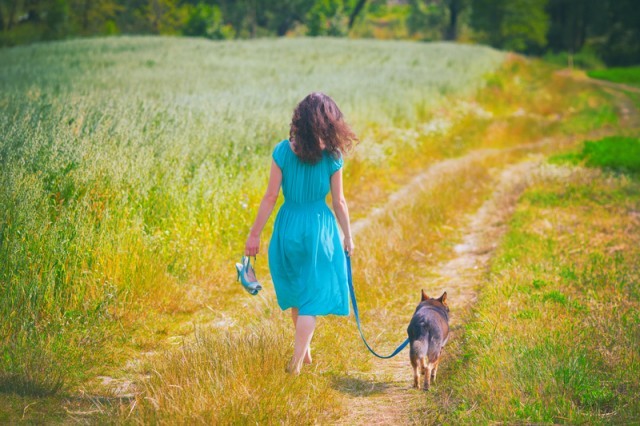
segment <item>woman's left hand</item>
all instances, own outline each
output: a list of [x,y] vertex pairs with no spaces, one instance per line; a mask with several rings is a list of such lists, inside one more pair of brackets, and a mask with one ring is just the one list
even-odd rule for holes
[[352,238],[348,238],[346,237],[344,238],[343,247],[344,249],[348,254],[350,257],[353,253],[353,251],[355,246]]
[[250,235],[247,240],[245,247],[245,255],[248,256],[255,256],[259,253],[260,241],[260,236],[254,236]]

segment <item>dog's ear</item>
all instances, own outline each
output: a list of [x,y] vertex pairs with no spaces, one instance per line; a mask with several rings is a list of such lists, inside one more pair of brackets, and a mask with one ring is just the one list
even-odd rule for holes
[[421,289],[421,301],[424,301],[429,299],[429,298],[423,289],[422,291]]
[[442,303],[445,304],[446,304],[447,294],[447,292],[445,291],[438,300]]

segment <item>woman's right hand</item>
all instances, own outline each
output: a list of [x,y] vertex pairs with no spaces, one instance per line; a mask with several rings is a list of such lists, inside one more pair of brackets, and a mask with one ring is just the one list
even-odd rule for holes
[[249,236],[246,243],[245,250],[245,255],[248,256],[254,256],[254,257],[259,253],[260,241],[260,236],[255,236],[249,235]]
[[348,254],[350,256],[353,254],[354,246],[355,248],[354,243],[352,238],[345,237],[344,240],[343,245],[344,249]]

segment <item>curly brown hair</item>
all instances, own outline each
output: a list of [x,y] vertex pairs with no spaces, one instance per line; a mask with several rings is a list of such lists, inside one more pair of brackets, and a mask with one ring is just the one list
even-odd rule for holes
[[323,151],[327,151],[333,158],[338,158],[342,154],[348,153],[359,140],[350,127],[344,120],[342,113],[334,101],[328,96],[322,93],[314,92],[305,97],[297,106],[294,111],[290,128],[290,139],[295,153],[303,162],[313,164],[318,162],[322,157]]

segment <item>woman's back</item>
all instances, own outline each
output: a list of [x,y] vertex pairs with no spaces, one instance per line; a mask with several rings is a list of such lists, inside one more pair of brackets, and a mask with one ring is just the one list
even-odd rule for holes
[[288,140],[284,140],[275,147],[272,157],[282,172],[282,188],[286,203],[295,204],[313,203],[324,201],[330,189],[330,179],[332,174],[339,170],[343,162],[342,158],[335,159],[329,154],[324,152],[321,160],[314,164],[305,163],[300,160],[293,151]]

